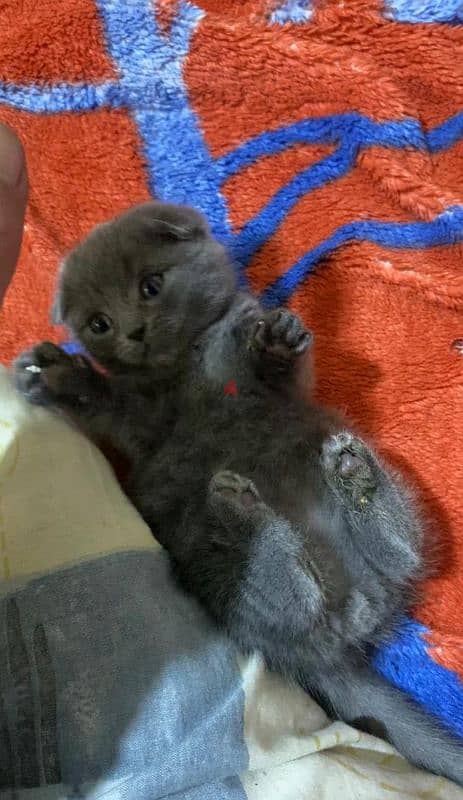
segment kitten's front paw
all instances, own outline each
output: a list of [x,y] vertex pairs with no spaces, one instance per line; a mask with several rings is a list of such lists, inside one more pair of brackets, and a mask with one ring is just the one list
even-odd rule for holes
[[262,319],[257,322],[251,335],[249,346],[251,350],[261,352],[283,361],[290,361],[301,355],[308,349],[312,342],[312,333],[306,329],[300,319],[288,309],[277,309],[270,312]]
[[20,393],[32,404],[47,406],[55,404],[60,397],[74,395],[78,398],[82,382],[82,373],[92,369],[86,360],[79,356],[70,356],[53,343],[44,342],[22,353],[14,363],[15,384]]
[[345,431],[329,437],[322,443],[321,462],[327,482],[338,492],[350,498],[359,507],[367,507],[378,486],[379,475],[375,457],[367,445],[360,439],[349,432]]

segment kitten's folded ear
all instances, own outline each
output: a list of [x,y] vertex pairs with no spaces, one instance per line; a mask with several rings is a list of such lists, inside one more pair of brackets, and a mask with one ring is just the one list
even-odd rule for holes
[[208,223],[204,217],[199,212],[192,208],[185,206],[152,202],[139,207],[144,223],[148,231],[157,237],[166,237],[178,240],[190,240],[205,237],[210,235]]

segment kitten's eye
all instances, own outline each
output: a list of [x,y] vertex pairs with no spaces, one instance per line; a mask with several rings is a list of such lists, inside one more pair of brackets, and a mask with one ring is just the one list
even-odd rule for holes
[[150,299],[156,296],[160,292],[163,280],[163,276],[159,274],[153,274],[147,276],[141,280],[140,285],[140,292],[141,296],[145,299]]
[[105,334],[111,329],[112,325],[112,320],[106,315],[101,313],[95,315],[91,318],[89,322],[89,326],[92,332],[97,335]]

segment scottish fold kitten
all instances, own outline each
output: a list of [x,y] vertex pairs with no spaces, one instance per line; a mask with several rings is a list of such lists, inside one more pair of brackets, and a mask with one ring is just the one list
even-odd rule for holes
[[417,706],[385,682],[369,666],[371,650],[387,638],[411,600],[416,580],[423,572],[423,533],[410,494],[367,445],[335,414],[307,400],[311,381],[310,351],[312,336],[296,316],[286,309],[264,310],[252,295],[237,290],[233,271],[223,248],[213,239],[203,218],[195,210],[152,202],[135,208],[96,229],[68,255],[61,272],[55,312],[103,371],[81,356],[70,356],[51,343],[40,344],[20,357],[15,366],[17,387],[31,401],[69,413],[92,438],[107,438],[131,460],[128,494],[170,556],[179,582],[194,595],[243,652],[260,651],[268,665],[315,696],[336,717],[384,735],[412,762],[463,784],[463,747]]

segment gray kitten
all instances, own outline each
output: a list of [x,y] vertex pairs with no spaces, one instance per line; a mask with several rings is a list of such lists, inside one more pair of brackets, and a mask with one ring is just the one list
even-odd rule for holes
[[411,599],[414,584],[423,571],[423,532],[406,489],[381,464],[375,454],[334,414],[307,401],[311,336],[296,316],[284,309],[264,311],[250,294],[237,292],[234,274],[223,248],[212,238],[203,217],[191,209],[148,202],[95,229],[68,257],[61,272],[56,313],[107,373],[95,370],[88,360],[67,354],[51,343],[42,343],[16,361],[16,386],[32,402],[69,412],[92,438],[107,438],[131,460],[128,494],[171,557],[178,578],[244,652],[260,651],[269,667],[299,684],[343,720],[385,735],[411,762],[463,784],[463,748],[422,710],[375,674],[368,664],[371,649],[386,639]]

